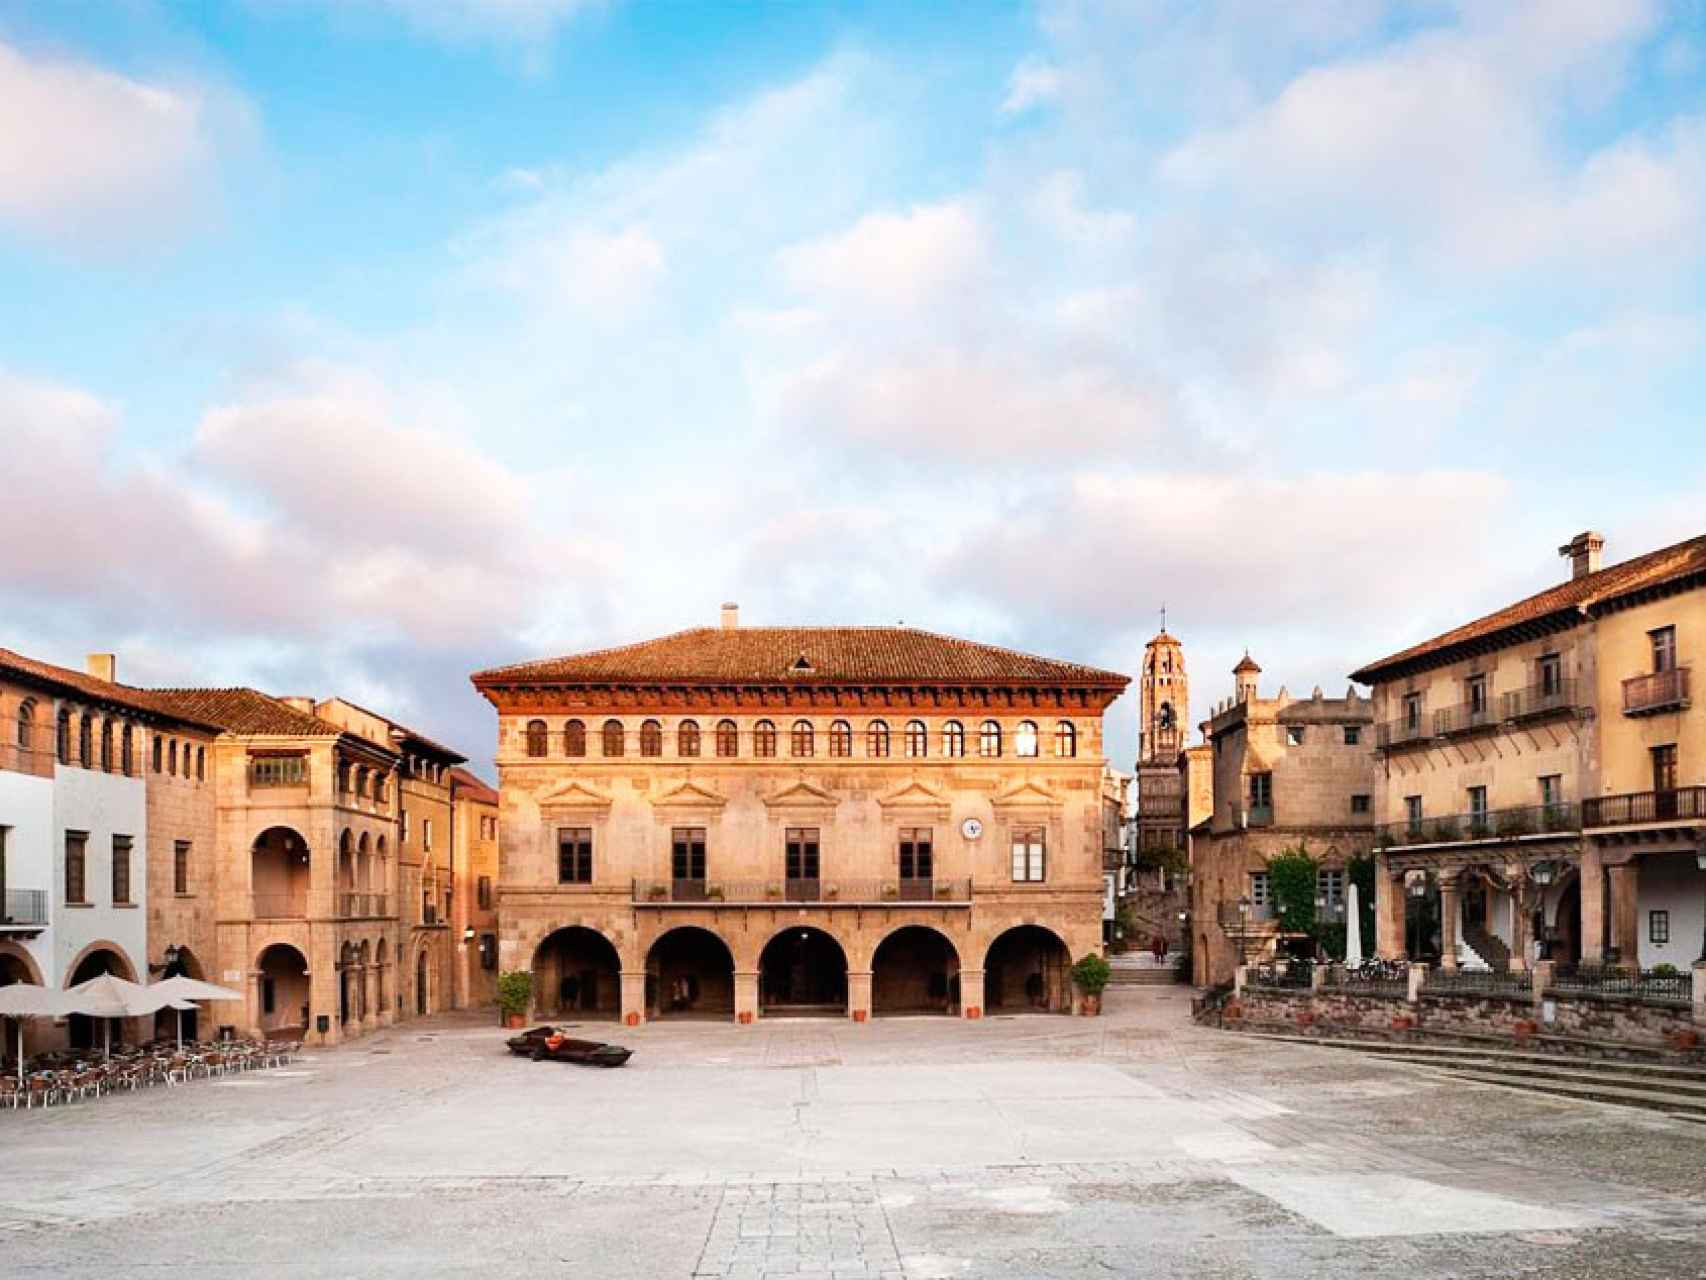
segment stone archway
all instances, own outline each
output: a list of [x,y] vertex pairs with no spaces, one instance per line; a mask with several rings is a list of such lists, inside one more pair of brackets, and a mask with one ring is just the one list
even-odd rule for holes
[[300,919],[307,915],[311,865],[311,854],[308,844],[298,831],[286,826],[272,826],[259,833],[252,843],[250,858],[252,915],[257,919]]
[[872,985],[871,1006],[873,1015],[908,1013],[952,1014],[959,1008],[959,956],[950,939],[931,926],[911,925],[894,930],[881,941],[871,956]]
[[646,1007],[651,1018],[707,1016],[727,1019],[734,1014],[734,958],[728,944],[712,930],[694,926],[680,926],[666,931],[654,941],[646,957]]
[[818,928],[794,926],[783,930],[771,938],[759,956],[760,1005],[766,1014],[846,1016],[848,996],[848,964],[845,949],[832,935]]
[[303,1038],[311,1023],[311,1001],[308,964],[301,952],[293,944],[275,943],[263,948],[255,964],[259,975],[258,1022],[262,1032],[274,1038]]
[[1012,928],[997,936],[988,949],[985,965],[985,1004],[990,1014],[1033,1013],[1069,1013],[1072,1006],[1069,951],[1063,940],[1049,928],[1029,923]]
[[[105,973],[136,982],[135,972],[121,949],[116,944],[102,941],[88,944],[69,968],[65,987],[69,989]],[[124,1019],[101,1019],[73,1013],[68,1019],[69,1043],[73,1049],[92,1049],[107,1042],[108,1036],[102,1029],[103,1022],[109,1025],[111,1043],[122,1041]]]
[[[11,943],[0,943],[0,987],[20,983],[41,986],[39,971],[27,952]],[[0,1056],[15,1053],[18,1045],[19,1022],[25,1026],[25,1053],[31,1052],[30,1043],[29,1019],[0,1018]]]
[[621,965],[618,950],[601,932],[582,926],[569,926],[553,931],[538,944],[533,957],[533,1005],[538,1017],[543,1019],[576,1018],[618,1019],[621,1011]]
[[417,947],[415,965],[415,1016],[426,1016],[431,1008],[431,995],[429,987],[431,970],[428,945],[424,941]]

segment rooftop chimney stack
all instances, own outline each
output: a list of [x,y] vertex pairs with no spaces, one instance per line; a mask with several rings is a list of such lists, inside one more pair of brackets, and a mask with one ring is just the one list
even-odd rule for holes
[[734,602],[725,602],[721,608],[721,628],[726,631],[731,631],[737,629],[739,625],[739,605]]
[[116,682],[116,655],[111,653],[91,653],[86,657],[86,671],[89,676],[110,684]]
[[1577,535],[1567,544],[1559,548],[1559,555],[1571,559],[1573,581],[1600,570],[1602,566],[1602,553],[1605,541],[1603,535],[1593,531],[1587,531]]

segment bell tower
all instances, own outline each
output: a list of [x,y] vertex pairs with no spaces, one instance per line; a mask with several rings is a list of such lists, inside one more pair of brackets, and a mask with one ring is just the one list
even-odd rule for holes
[[1164,611],[1161,630],[1145,647],[1140,680],[1140,740],[1138,761],[1140,765],[1173,766],[1186,744],[1190,710],[1188,681],[1181,642],[1166,631]]

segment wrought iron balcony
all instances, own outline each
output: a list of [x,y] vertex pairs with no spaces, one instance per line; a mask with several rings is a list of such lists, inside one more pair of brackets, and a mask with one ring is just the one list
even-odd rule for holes
[[0,903],[0,930],[44,929],[48,922],[48,896],[45,890],[6,889]]
[[1489,701],[1479,705],[1467,703],[1434,712],[1434,736],[1455,736],[1497,727],[1501,720],[1493,713]]
[[1376,746],[1383,749],[1428,740],[1432,735],[1426,717],[1418,717],[1414,722],[1405,718],[1376,725]]
[[1275,913],[1271,904],[1264,902],[1249,902],[1247,912],[1241,909],[1239,902],[1223,902],[1217,903],[1217,922],[1224,931],[1236,931],[1254,926],[1260,927],[1265,926],[1274,919]]
[[717,907],[781,907],[802,902],[823,905],[888,906],[903,904],[967,905],[972,899],[971,880],[918,877],[880,879],[778,878],[771,880],[657,880],[637,879],[632,882],[632,901],[637,905]]
[[1580,704],[1577,697],[1577,681],[1572,678],[1561,678],[1501,694],[1501,708],[1503,719],[1510,721],[1517,721],[1574,711]]
[[1677,821],[1706,821],[1706,785],[1665,790],[1648,791],[1591,798],[1583,803],[1584,824],[1590,828],[1652,824]]
[[1626,715],[1636,716],[1686,708],[1690,705],[1690,667],[1678,667],[1669,670],[1632,677],[1623,681],[1623,710]]
[[1383,848],[1417,845],[1430,845],[1492,840],[1513,840],[1530,836],[1579,832],[1582,827],[1581,809],[1574,803],[1556,804],[1493,809],[1380,824],[1376,829],[1376,845]]
[[388,895],[365,892],[340,892],[337,896],[338,916],[342,918],[375,918],[388,916]]

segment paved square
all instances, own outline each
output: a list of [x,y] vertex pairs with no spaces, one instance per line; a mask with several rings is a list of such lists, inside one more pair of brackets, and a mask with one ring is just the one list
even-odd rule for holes
[[613,1277],[740,1277],[1324,1276],[1329,1277],[1694,1276],[1706,1244],[1706,1129],[1660,1117],[1461,1082],[1329,1049],[1270,1044],[1189,1026],[1185,991],[1114,991],[1106,1018],[771,1023],[747,1028],[711,1023],[587,1028],[637,1049],[627,1069],[603,1071],[510,1058],[486,1019],[456,1015],[396,1029],[277,1071],[44,1112],[0,1115],[0,1272],[21,1275],[140,1274],[156,1268],[179,1276],[481,1274],[512,1267]]

